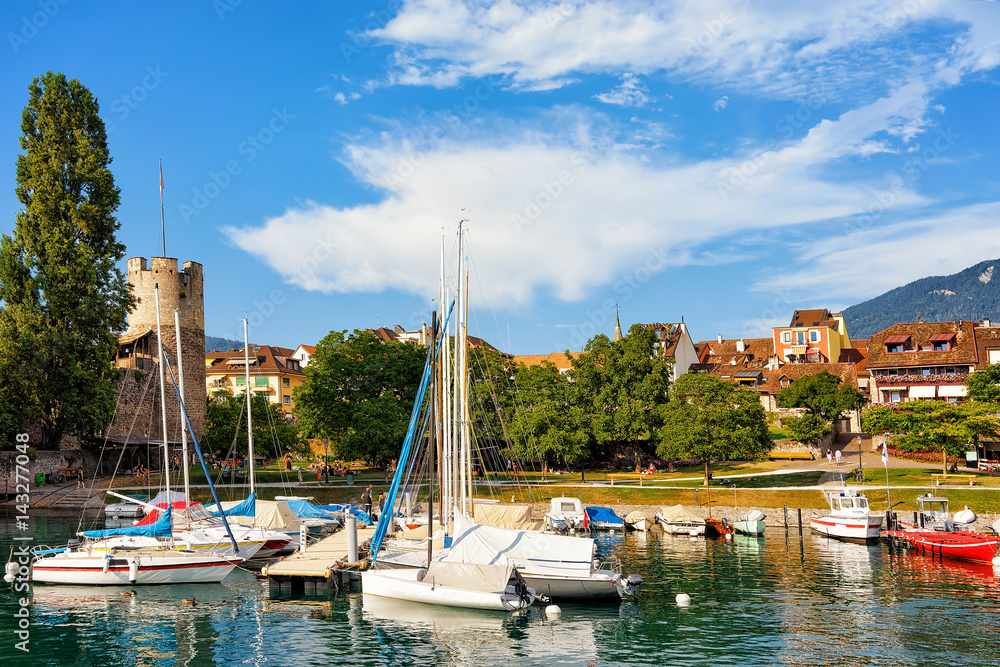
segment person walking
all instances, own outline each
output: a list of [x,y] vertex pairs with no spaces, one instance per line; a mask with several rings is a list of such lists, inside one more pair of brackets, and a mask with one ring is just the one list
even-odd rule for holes
[[298,474],[298,485],[300,485],[301,486],[303,482],[303,478],[302,469],[300,466],[297,470]]
[[370,486],[367,486],[362,496],[362,500],[365,512],[370,516],[372,507],[372,491]]
[[835,453],[836,462],[839,466],[841,464],[842,454],[841,450],[837,449]]
[[828,462],[831,466],[833,463],[833,457],[832,450],[828,448],[826,454],[827,454]]
[[387,500],[387,496],[384,490],[382,490],[378,498],[379,512],[380,516],[384,512],[384,508],[386,500]]

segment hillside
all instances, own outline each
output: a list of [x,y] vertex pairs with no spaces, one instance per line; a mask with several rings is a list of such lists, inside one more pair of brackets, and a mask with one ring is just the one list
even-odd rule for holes
[[985,261],[952,275],[927,277],[894,289],[870,300],[850,307],[843,311],[850,336],[855,339],[866,338],[894,324],[902,322],[930,321],[979,320],[985,318],[1000,321],[1000,259]]
[[244,345],[242,341],[238,341],[225,338],[206,335],[205,338],[205,350],[206,354],[213,351],[227,351],[231,349],[242,349]]

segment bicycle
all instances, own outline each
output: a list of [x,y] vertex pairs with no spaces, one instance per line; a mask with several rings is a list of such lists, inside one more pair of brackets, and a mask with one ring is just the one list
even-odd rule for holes
[[859,466],[853,470],[853,474],[856,482],[859,483],[864,483],[865,479],[863,469]]

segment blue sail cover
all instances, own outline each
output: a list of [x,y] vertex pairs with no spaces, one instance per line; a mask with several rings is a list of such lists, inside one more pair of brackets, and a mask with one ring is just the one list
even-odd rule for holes
[[364,523],[364,525],[369,526],[373,524],[373,522],[369,514],[360,509],[347,504],[334,504],[330,505],[319,505],[318,507],[329,512],[338,513],[348,511]]
[[616,515],[612,509],[605,507],[591,506],[585,508],[586,513],[590,522],[598,522],[606,524],[614,524],[624,526],[624,520]]
[[171,508],[168,506],[156,521],[147,525],[89,531],[84,531],[83,535],[88,538],[97,539],[116,536],[135,536],[158,537],[168,537],[172,535],[171,512]]
[[252,492],[246,499],[230,509],[221,511],[217,510],[208,510],[212,515],[217,517],[222,515],[229,516],[255,517],[255,507],[256,495]]
[[328,520],[333,518],[329,512],[314,505],[305,500],[297,500],[293,501],[284,501],[298,518],[311,518],[324,519]]

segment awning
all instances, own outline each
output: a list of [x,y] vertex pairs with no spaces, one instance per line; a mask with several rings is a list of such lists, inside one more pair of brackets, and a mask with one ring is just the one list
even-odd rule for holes
[[933,342],[942,341],[948,341],[956,337],[954,333],[939,333],[937,334],[933,334],[929,336],[928,341]]
[[910,335],[891,335],[884,338],[884,343],[888,344],[895,343],[905,343],[910,339]]
[[937,387],[933,385],[929,386],[911,386],[909,389],[909,398],[936,398],[936,391]]
[[963,385],[945,385],[938,387],[938,395],[941,397],[963,397],[967,395],[967,388]]

